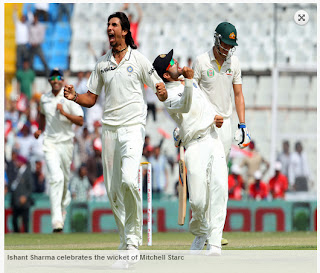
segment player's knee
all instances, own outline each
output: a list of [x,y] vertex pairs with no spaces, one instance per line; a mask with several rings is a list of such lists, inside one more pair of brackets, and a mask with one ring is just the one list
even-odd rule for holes
[[135,176],[130,175],[127,173],[123,173],[122,178],[122,182],[123,186],[127,187],[127,188],[131,189],[137,186],[137,177]]
[[194,200],[191,202],[190,200],[190,206],[192,211],[192,215],[196,217],[192,217],[194,218],[197,218],[204,214],[205,210],[205,204],[204,200]]
[[64,179],[64,177],[62,173],[55,173],[57,174],[53,175],[49,178],[49,184],[52,185],[63,183]]

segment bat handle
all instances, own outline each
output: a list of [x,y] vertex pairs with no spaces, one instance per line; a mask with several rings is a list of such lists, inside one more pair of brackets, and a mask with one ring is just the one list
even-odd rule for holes
[[184,160],[184,147],[182,146],[178,147],[180,148],[180,160]]

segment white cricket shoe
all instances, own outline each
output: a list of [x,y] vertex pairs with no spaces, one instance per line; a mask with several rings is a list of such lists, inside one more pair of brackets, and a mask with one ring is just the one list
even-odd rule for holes
[[208,236],[207,235],[204,235],[200,236],[196,236],[192,243],[191,248],[190,247],[191,254],[196,254],[194,255],[200,254],[200,253],[202,250],[206,241]]
[[221,248],[217,246],[208,244],[207,246],[207,250],[205,255],[210,256],[221,256]]
[[140,254],[137,246],[129,244],[128,243],[127,248],[129,255],[129,264],[134,264],[140,261]]
[[111,265],[112,270],[113,269],[128,269],[129,267],[129,265],[127,261],[123,260],[119,260],[115,262]]

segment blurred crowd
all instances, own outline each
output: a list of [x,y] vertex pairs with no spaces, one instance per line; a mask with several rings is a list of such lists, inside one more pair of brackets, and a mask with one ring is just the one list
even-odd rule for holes
[[290,144],[288,140],[284,140],[282,144],[282,150],[278,155],[275,163],[274,164],[274,173],[268,181],[264,180],[264,178],[270,166],[269,162],[264,159],[256,149],[254,140],[250,143],[247,155],[243,159],[240,164],[231,164],[230,173],[228,178],[229,198],[231,200],[238,200],[247,199],[262,200],[285,199],[285,192],[305,192],[309,191],[311,187],[310,182],[310,174],[306,155],[303,151],[302,143],[298,140],[295,144],[295,149],[292,153],[290,150]]
[[[229,163],[229,198],[235,200],[241,200],[245,198],[263,199],[270,198],[284,198],[286,191],[309,191],[309,170],[306,155],[303,151],[302,142],[294,143],[295,150],[291,152],[289,141],[283,141],[283,149],[278,155],[277,160],[274,165],[275,172],[273,177],[268,181],[263,181],[270,167],[269,162],[256,150],[254,141],[252,141],[240,163],[234,163],[232,156]],[[20,95],[10,97],[5,106],[5,128],[4,132],[5,146],[4,152],[5,158],[5,171],[7,191],[12,191],[10,186],[16,178],[20,168],[19,163],[25,162],[30,170],[32,188],[31,192],[47,194],[49,189],[46,183],[46,171],[42,146],[42,136],[37,141],[32,134],[38,129],[39,106],[40,94],[35,94],[30,100],[21,92]],[[71,168],[74,174],[70,182],[70,188],[74,199],[83,201],[96,197],[106,198],[102,175],[101,148],[101,128],[102,104],[103,98],[99,98],[98,103],[92,108],[86,109],[85,120],[85,125],[81,127],[74,126],[75,134],[75,140],[74,158]],[[174,148],[172,141],[172,148],[177,150],[176,157],[172,158],[163,153],[161,146],[164,139],[157,145],[151,145],[152,141],[149,135],[145,139],[142,161],[147,161],[152,164],[153,176],[153,191],[160,194],[175,195],[178,178],[177,169],[177,163],[179,159],[178,149]],[[86,77],[82,77],[83,73],[79,73],[79,93],[81,84],[85,90]],[[149,122],[156,122],[151,118]],[[146,175],[146,169],[143,174]]]
[[31,5],[27,5],[27,11],[23,12],[19,19],[17,5],[14,6],[13,18],[15,27],[16,57],[17,80],[19,84],[21,92],[25,94],[30,100],[31,96],[31,90],[30,86],[34,81],[35,76],[34,69],[34,62],[35,56],[38,56],[42,63],[44,68],[44,75],[48,76],[49,70],[49,66],[42,48],[42,44],[45,40],[46,30],[46,26],[45,22],[50,21],[54,23],[60,22],[61,20],[65,20],[69,21],[73,4],[59,3],[57,7],[58,14],[56,18],[51,18],[49,11],[49,3],[34,3],[34,10],[31,9]]

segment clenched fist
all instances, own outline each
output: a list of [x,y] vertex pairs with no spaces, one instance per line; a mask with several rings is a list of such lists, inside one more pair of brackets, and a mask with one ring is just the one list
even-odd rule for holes
[[38,130],[34,133],[34,137],[37,139],[38,139],[42,132],[42,130],[38,129],[40,130]]
[[64,97],[69,100],[74,100],[74,99],[76,95],[76,93],[73,85],[66,85],[64,88]]
[[194,75],[194,73],[193,69],[192,69],[188,67],[183,67],[182,71],[182,75],[186,78],[191,79],[193,79]]
[[60,113],[60,114],[64,115],[65,112],[64,112],[62,104],[57,104],[57,109]]
[[214,121],[216,125],[217,128],[221,128],[221,127],[223,123],[223,117],[218,115],[216,115],[214,119]]
[[156,86],[156,90],[157,90],[156,94],[160,101],[162,101],[162,102],[166,100],[168,96],[167,93],[167,91],[163,82],[159,83],[157,83]]

